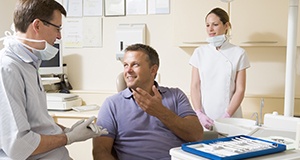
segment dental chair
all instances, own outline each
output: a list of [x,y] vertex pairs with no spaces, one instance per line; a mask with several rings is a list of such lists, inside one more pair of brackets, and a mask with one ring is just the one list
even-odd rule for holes
[[127,89],[127,86],[123,76],[123,72],[119,73],[119,74],[116,79],[116,84],[117,92],[119,92],[125,89],[126,87]]

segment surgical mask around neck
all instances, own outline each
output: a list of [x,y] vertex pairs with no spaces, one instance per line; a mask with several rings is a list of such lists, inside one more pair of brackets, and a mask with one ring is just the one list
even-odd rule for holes
[[26,47],[32,50],[33,54],[34,54],[40,58],[42,60],[49,60],[55,57],[58,52],[58,49],[52,45],[51,45],[45,40],[38,40],[21,37],[16,36],[16,32],[15,31],[13,36],[10,31],[5,31],[5,37],[1,37],[0,40],[0,42],[4,40],[4,45],[8,45],[6,44],[13,39],[18,39],[25,40],[30,42],[41,43],[45,43],[45,48],[41,50],[39,49],[34,48],[28,45],[21,42],[19,43]]
[[28,48],[32,50],[32,52],[36,55],[42,60],[49,60],[53,58],[58,53],[58,49],[52,45],[51,45],[45,40],[37,40],[31,39],[20,37],[15,37],[22,40],[24,40],[32,42],[41,43],[45,43],[45,48],[41,50],[39,49],[34,48],[26,44],[23,43],[21,44]]
[[220,47],[222,45],[224,45],[222,44],[226,41],[226,37],[225,34],[221,34],[223,35],[213,36],[215,37],[209,37],[206,39],[208,43],[209,43],[216,47]]

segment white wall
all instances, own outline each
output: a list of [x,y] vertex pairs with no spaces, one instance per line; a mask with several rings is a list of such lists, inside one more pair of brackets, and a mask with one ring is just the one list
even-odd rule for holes
[[[15,6],[16,0],[8,0],[10,1],[4,0],[0,0],[0,32],[0,37],[3,37],[4,35],[4,31],[9,30],[10,32],[10,27],[13,22],[13,11]],[[0,48],[4,47],[3,46],[1,41],[0,44]]]
[[[146,23],[147,27],[147,43],[156,49],[160,56],[161,64],[159,72],[160,74],[160,83],[164,85],[178,87],[189,93],[189,88],[191,67],[188,63],[189,58],[195,48],[180,48],[175,45],[173,37],[174,35],[174,20],[173,14],[175,11],[171,10],[171,15],[128,16],[124,17],[103,17],[103,47],[94,49],[65,49],[65,62],[68,64],[70,80],[75,90],[106,90],[110,91],[115,90],[115,86],[114,81],[117,74],[122,71],[122,66],[120,62],[115,60],[115,31],[119,23]],[[247,94],[254,95],[277,95],[284,96],[285,66],[285,59],[286,47],[244,47],[248,53],[251,63],[251,67],[248,71],[247,84]],[[299,98],[300,92],[299,84],[297,84],[296,94]],[[299,74],[297,78],[299,81]],[[189,24],[181,24],[185,25]]]
[[147,16],[138,16],[116,17],[103,17],[103,48],[85,49],[64,49],[66,57],[64,59],[68,66],[68,71],[71,83],[75,89],[94,90],[115,90],[115,77],[123,70],[121,62],[117,61],[115,57],[115,51],[117,46],[115,46],[115,32],[118,24],[123,23],[145,23],[147,26],[147,43],[149,44],[157,50],[159,54],[161,62],[160,71],[159,69],[160,75],[161,83],[173,86],[177,86],[185,90],[189,90],[189,84],[182,81],[181,77],[185,79],[190,77],[190,68],[188,61],[190,55],[185,53],[179,48],[173,45],[172,34],[173,36],[172,15],[151,15]]

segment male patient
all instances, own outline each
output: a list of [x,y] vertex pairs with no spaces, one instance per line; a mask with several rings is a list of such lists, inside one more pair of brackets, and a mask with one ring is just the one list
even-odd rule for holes
[[159,86],[155,80],[159,66],[159,60],[157,52],[149,46],[141,44],[134,44],[126,48],[123,61],[124,69],[124,77],[127,85],[126,89],[106,99],[101,108],[98,115],[97,124],[106,128],[109,134],[104,136],[98,137],[93,139],[93,155],[95,160],[108,160],[112,159],[129,160],[145,159],[162,160],[170,160],[169,150],[174,147],[178,147],[183,143],[201,140],[203,135],[203,129],[185,94],[179,88],[170,88]]

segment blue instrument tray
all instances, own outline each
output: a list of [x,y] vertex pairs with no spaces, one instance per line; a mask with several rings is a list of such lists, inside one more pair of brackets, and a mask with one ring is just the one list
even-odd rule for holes
[[244,135],[239,135],[235,136],[210,140],[205,140],[203,141],[186,143],[181,145],[182,150],[196,155],[215,160],[231,160],[242,159],[260,156],[274,153],[281,152],[286,150],[286,145],[278,143],[265,140]]

